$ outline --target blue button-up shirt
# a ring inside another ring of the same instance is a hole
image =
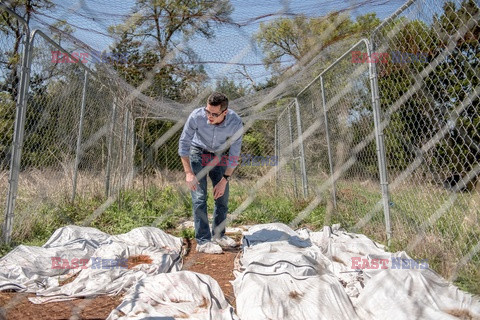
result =
[[[178,152],[181,157],[188,156],[192,145],[209,151],[214,153],[223,151],[228,149],[227,141],[230,137],[234,137],[230,140],[229,156],[232,159],[238,159],[240,155],[242,140],[243,128],[243,124],[239,115],[229,108],[225,120],[221,123],[217,125],[208,123],[208,119],[205,111],[203,107],[195,109],[190,115],[184,126],[183,131],[179,140],[179,148]],[[229,161],[229,166],[235,166]]]

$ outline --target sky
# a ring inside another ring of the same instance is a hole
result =
[[[221,26],[216,29],[216,36],[211,39],[206,39],[197,37],[189,41],[186,45],[194,50],[198,55],[198,60],[203,63],[212,81],[226,77],[239,81],[245,79],[238,71],[247,72],[257,84],[264,82],[270,77],[270,72],[264,68],[262,63],[263,55],[256,43],[252,40],[260,25],[273,19],[291,14],[304,14],[308,16],[321,16],[335,10],[354,8],[349,12],[353,19],[357,16],[370,12],[376,12],[379,18],[383,19],[389,16],[403,4],[406,0],[289,0],[231,0],[234,10],[232,14],[232,20],[243,27],[228,25]],[[121,23],[126,16],[132,11],[135,1],[131,0],[112,1],[108,0],[78,0],[74,1],[58,0],[52,0],[56,5],[55,9],[39,17],[38,26],[44,29],[60,19],[65,19],[75,30],[74,36],[97,50],[103,50],[110,51],[109,46],[113,43],[114,39],[108,35],[108,26]]]

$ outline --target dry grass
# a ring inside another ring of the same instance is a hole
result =
[[[8,180],[9,172],[4,170],[5,171],[0,171],[0,205],[3,209],[6,202],[7,193],[8,187]],[[4,218],[3,215],[1,215],[0,220],[0,222],[2,222]]]
[[[79,272],[78,272],[74,274],[73,274],[66,278],[62,280],[59,280],[59,286],[62,286],[72,282],[76,279],[79,274]]]
[[[132,186],[133,189],[139,189],[143,187],[154,186],[161,188],[168,186],[172,186],[175,188],[183,187],[185,179],[185,175],[182,171],[160,170],[155,170],[153,175],[139,175],[133,179]]]
[[[127,261],[127,265],[128,269],[131,269],[138,265],[143,264],[152,264],[153,260],[147,255],[135,255],[137,256],[132,256],[128,257]]]
[[[198,307],[201,308],[205,308],[209,305],[208,301],[204,296],[202,302]]]
[[[296,300],[300,300],[303,295],[300,293],[296,291],[291,291],[289,294],[289,298]]]
[[[18,192],[15,204],[14,229],[12,235],[13,239],[24,239],[29,237],[33,228],[39,219],[48,219],[42,209],[47,208],[54,208],[59,204],[71,201],[73,186],[73,179],[69,172],[50,169],[38,170],[40,169],[30,169],[20,172],[19,179]],[[104,189],[104,181],[102,173],[87,173],[80,171],[78,176],[77,189],[77,197],[102,197],[102,193]],[[0,180],[1,185],[0,190],[5,189],[5,196],[8,185],[8,181],[4,180]],[[5,204],[5,199],[4,197],[2,203]],[[1,220],[3,222],[3,214]]]
[[[447,313],[459,319],[466,320],[478,320],[479,318],[471,314],[470,311],[466,310],[461,310],[455,309],[457,310],[443,310]]]
[[[332,261],[335,262],[340,263],[344,265],[346,264],[341,260],[341,259],[336,256],[332,256]]]

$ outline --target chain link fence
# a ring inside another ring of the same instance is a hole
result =
[[[324,224],[339,223],[348,229],[353,228],[360,219],[370,219],[369,223],[359,229],[380,241],[385,241],[385,223],[389,216],[388,208],[382,212],[381,204],[388,195],[379,188],[380,176],[376,129],[375,116],[378,112],[374,107],[372,96],[372,70],[368,63],[352,63],[352,53],[361,52],[369,53],[369,41],[361,40],[330,65],[296,96],[292,103],[286,107],[277,120],[278,133],[281,159],[287,159],[287,164],[280,173],[284,184],[293,186],[293,190],[303,190],[303,197],[310,199],[315,196],[327,209]],[[291,127],[292,118],[296,121]],[[298,108],[298,117],[294,114]],[[359,194],[359,190],[364,190],[363,194]]]
[[[461,268],[461,277],[473,279],[479,277],[478,269],[480,258],[477,246],[480,239],[479,219],[480,181],[480,128],[479,85],[480,71],[478,62],[480,27],[480,11],[475,1],[410,1],[393,18],[386,21],[376,30],[371,40],[376,46],[375,51],[388,57],[388,62],[376,63],[381,106],[384,111],[386,159],[389,179],[393,236],[395,248],[408,249],[409,253],[429,259],[430,264],[445,277],[454,279]],[[462,266],[457,263],[464,256],[470,256],[469,262]],[[444,14],[437,13],[439,8],[443,8]]]
[[[2,167],[1,182],[2,201],[6,203],[3,236],[8,243],[11,238],[23,238],[36,223],[48,216],[54,219],[61,219],[66,224],[71,223],[68,216],[44,215],[48,211],[55,210],[57,204],[63,202],[73,202],[77,196],[93,195],[109,197],[123,189],[132,178],[133,168],[133,120],[126,103],[127,93],[107,77],[91,70],[85,66],[86,61],[64,49],[38,29],[30,35],[27,28],[19,39],[0,38],[5,44],[2,56],[10,65],[2,70],[2,82],[6,87],[1,90],[2,139],[1,144]],[[8,17],[21,23],[22,19],[10,11]],[[29,45],[22,54],[17,46],[21,43]],[[17,85],[24,78],[25,86]],[[22,60],[25,66],[20,74]],[[16,51],[7,51],[13,46]],[[13,100],[17,100],[17,109]],[[27,91],[23,96],[21,90]],[[13,88],[21,92],[13,92]]]
[[[287,195],[297,197],[304,196],[303,192],[303,188],[308,186],[302,180],[305,176],[301,166],[301,154],[299,144],[294,143],[298,138],[298,124],[296,114],[296,105],[295,100],[291,100],[277,118],[277,153],[280,159],[284,160],[285,164],[278,170],[276,177],[277,186],[283,190]]]
[[[25,104],[14,101],[20,99],[20,93],[14,92],[8,93],[8,88],[2,88],[2,129],[2,169],[1,182],[2,200],[6,203],[3,235],[4,240],[23,239],[45,215],[68,224],[74,221],[63,211],[58,216],[44,214],[56,210],[59,203],[73,204],[78,197],[108,199],[105,204],[112,204],[117,198],[122,203],[122,192],[129,188],[148,188],[158,186],[158,178],[181,183],[184,179],[183,170],[178,153],[178,142],[181,131],[181,125],[188,115],[189,105],[181,104],[163,98],[159,101],[143,94],[120,78],[114,66],[115,60],[102,58],[101,53],[92,50],[80,42],[71,41],[69,34],[63,33],[53,40],[41,31],[36,30],[30,35],[29,29],[19,32],[17,53],[1,52],[11,63],[11,67],[2,70],[2,77],[16,77],[19,83],[22,59],[25,64],[24,73],[26,83],[22,86],[12,85],[14,89],[25,88]],[[274,150],[274,121],[258,120],[245,132],[240,164],[236,174],[240,179],[254,179],[266,173],[270,167],[276,165]],[[244,103],[239,106],[231,103],[248,122],[249,116]],[[14,45],[16,39],[2,38],[6,48]],[[91,223],[97,216],[90,216],[91,212],[85,212],[85,224]],[[23,19],[2,6],[12,19]],[[22,41],[28,44],[28,50],[22,55]],[[15,124],[19,133],[17,139],[13,141]],[[15,116],[15,104],[21,113]],[[11,158],[15,159],[14,167],[10,168]],[[59,46],[60,39],[69,46]],[[58,221],[51,221],[50,225],[58,225]],[[13,174],[13,179],[8,180],[8,174]],[[146,80],[145,87],[150,86]]]
[[[325,202],[326,194],[317,192],[330,190],[333,197],[333,210],[326,215],[325,224],[338,222],[348,229],[357,230],[380,242],[387,241],[393,250],[405,250],[414,257],[428,259],[431,266],[447,278],[460,281],[467,290],[478,277],[479,253],[480,150],[479,63],[479,7],[472,1],[409,1],[374,31],[370,41],[362,40],[347,51],[298,94],[293,102],[287,105],[277,120],[277,136],[280,159],[287,160],[278,180],[283,185],[293,186],[294,194],[301,195],[302,181],[307,181],[310,194],[306,198],[319,197]],[[295,117],[295,103],[300,106],[300,117]],[[294,142],[301,127],[303,138]],[[306,164],[304,172],[301,165],[303,160]],[[302,180],[302,175],[306,175],[309,180]],[[309,126],[316,130],[308,131]]]

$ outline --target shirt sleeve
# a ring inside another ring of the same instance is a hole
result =
[[[197,128],[196,123],[195,116],[195,112],[192,112],[188,118],[184,126],[182,133],[180,137],[179,142],[178,154],[182,157],[189,156],[191,143],[193,137]]]
[[[240,155],[242,142],[243,132],[243,124],[240,122],[233,137],[233,138],[237,137],[231,145],[229,151],[229,162],[228,167],[234,167],[238,166],[238,163],[240,159]]]

